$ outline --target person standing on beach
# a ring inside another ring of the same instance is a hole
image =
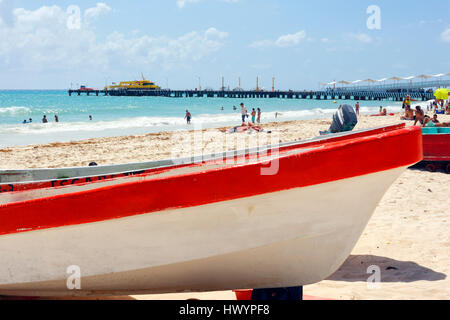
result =
[[[241,108],[242,122],[243,123],[247,122],[246,121],[247,114],[248,112],[246,108],[243,103],[240,104]]]
[[[48,119],[47,119],[46,115],[44,115],[42,121],[42,123],[48,123]]]
[[[257,114],[257,123],[260,124],[261,122],[261,115],[262,113],[260,108],[258,108],[257,111],[258,111]]]
[[[255,124],[256,122],[256,111],[253,107],[251,115],[252,117],[252,123]]]
[[[186,114],[185,119],[187,120],[187,124],[191,124],[191,117],[192,117],[190,112],[187,110],[186,109]]]
[[[357,116],[359,116],[360,106],[358,101],[355,106]]]

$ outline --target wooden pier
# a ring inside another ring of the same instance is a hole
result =
[[[315,91],[237,91],[181,90],[150,90],[129,89],[125,90],[68,90],[69,96],[75,95],[79,96],[83,95],[92,96],[135,96],[137,97],[146,96],[176,98],[189,98],[196,97],[201,98],[205,97],[212,98],[228,98],[243,99],[256,98],[265,99],[269,98],[280,99],[304,99],[327,100],[353,100],[357,101],[372,100],[382,100],[403,101],[406,95],[410,95],[412,99],[423,101],[434,99],[433,92],[427,92],[403,90],[392,91],[380,90],[355,90],[347,89],[343,90]]]

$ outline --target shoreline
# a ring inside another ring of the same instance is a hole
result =
[[[125,163],[131,163],[174,158],[173,150],[182,147],[199,131],[188,130],[184,131],[172,131],[134,135],[117,136],[101,138],[96,138],[74,141],[31,145],[20,147],[8,147],[0,149],[0,169],[52,168],[86,166],[91,162],[95,162],[99,165],[111,165]],[[266,123],[261,125],[265,132],[254,134],[260,138],[269,138],[268,131],[275,132],[281,142],[286,142],[303,140],[319,136],[319,131],[328,129],[332,121],[329,117],[325,119],[280,121]],[[214,128],[202,129],[202,142],[200,146],[195,146],[197,151],[207,155],[207,150],[217,151],[217,144],[225,144],[225,140],[229,135],[236,139],[236,146],[249,145],[250,134],[244,133],[238,133],[231,135],[222,132],[229,129],[233,126]],[[378,117],[372,117],[365,115],[360,115],[358,125],[353,130],[357,130],[401,123],[412,125],[412,121],[400,120],[400,113],[394,116]],[[450,122],[450,116],[441,116],[441,121]],[[223,147],[223,151],[229,151],[232,146],[227,149]]]

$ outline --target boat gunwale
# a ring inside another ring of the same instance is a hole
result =
[[[329,137],[326,139],[316,139],[321,137],[314,138],[310,141],[292,142],[286,143],[282,146],[275,148],[271,145],[265,146],[261,148],[248,148],[243,151],[235,150],[222,153],[222,157],[219,155],[212,159],[212,154],[203,156],[196,156],[189,158],[182,158],[162,161],[172,161],[172,165],[162,166],[152,168],[133,171],[78,177],[74,177],[62,179],[54,179],[26,182],[8,183],[0,184],[0,187],[10,185],[14,185],[14,189],[19,188],[19,190],[6,192],[2,193],[17,193],[41,189],[53,188],[57,189],[74,185],[81,186],[92,183],[97,183],[131,177],[136,178],[150,176],[154,174],[160,174],[155,171],[163,171],[161,173],[182,168],[189,168],[199,166],[212,164],[218,161],[223,163],[232,158],[235,163],[237,158],[249,158],[254,155],[258,156],[275,150],[279,152],[285,152],[295,149],[299,149],[317,146],[329,145],[333,143],[344,142],[350,139],[361,138],[369,136],[369,135],[358,136],[362,134],[374,132],[370,135],[380,134],[376,132],[385,128],[384,132],[390,132],[399,129],[405,128],[404,124],[390,126],[352,132],[345,132],[347,135]],[[61,182],[89,179],[97,177],[103,177],[95,181],[87,181],[74,184],[62,185]],[[26,185],[34,185],[37,186],[20,190],[20,186]],[[195,161],[186,163],[182,162],[187,159],[197,159],[202,162]],[[39,184],[45,184],[52,183],[52,186],[39,186]],[[174,164],[176,161],[182,164]],[[105,176],[111,176],[109,179]],[[341,139],[343,137],[348,139]],[[57,185],[59,181],[60,185]]]

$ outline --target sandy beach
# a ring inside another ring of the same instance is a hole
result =
[[[351,255],[340,269],[326,280],[303,288],[306,295],[346,300],[387,299],[450,299],[450,200],[450,175],[442,172],[431,173],[420,169],[408,169],[392,186],[382,200]],[[195,133],[186,131],[159,133],[144,135],[104,138],[64,143],[0,149],[0,169],[85,166],[94,161],[100,165],[147,161],[172,158],[173,150],[188,143],[185,139]],[[264,132],[250,135],[246,133],[234,134],[238,143],[246,143],[249,136],[267,136],[269,131],[282,142],[301,140],[317,136],[320,130],[328,130],[332,119],[281,122],[264,124]],[[134,299],[200,299],[205,300],[224,299],[235,299],[233,292],[215,292],[199,294],[189,294],[150,295],[127,297]],[[221,149],[232,149],[229,145],[222,147],[227,135],[224,131],[230,128],[204,129],[201,147],[205,151]],[[400,121],[400,114],[394,116],[382,117],[361,116],[358,124],[355,130],[404,122],[409,126],[414,124],[410,121]],[[381,271],[381,288],[369,288],[366,281],[370,276],[367,271],[370,266],[378,266]],[[450,122],[450,116],[439,115],[440,122]]]

